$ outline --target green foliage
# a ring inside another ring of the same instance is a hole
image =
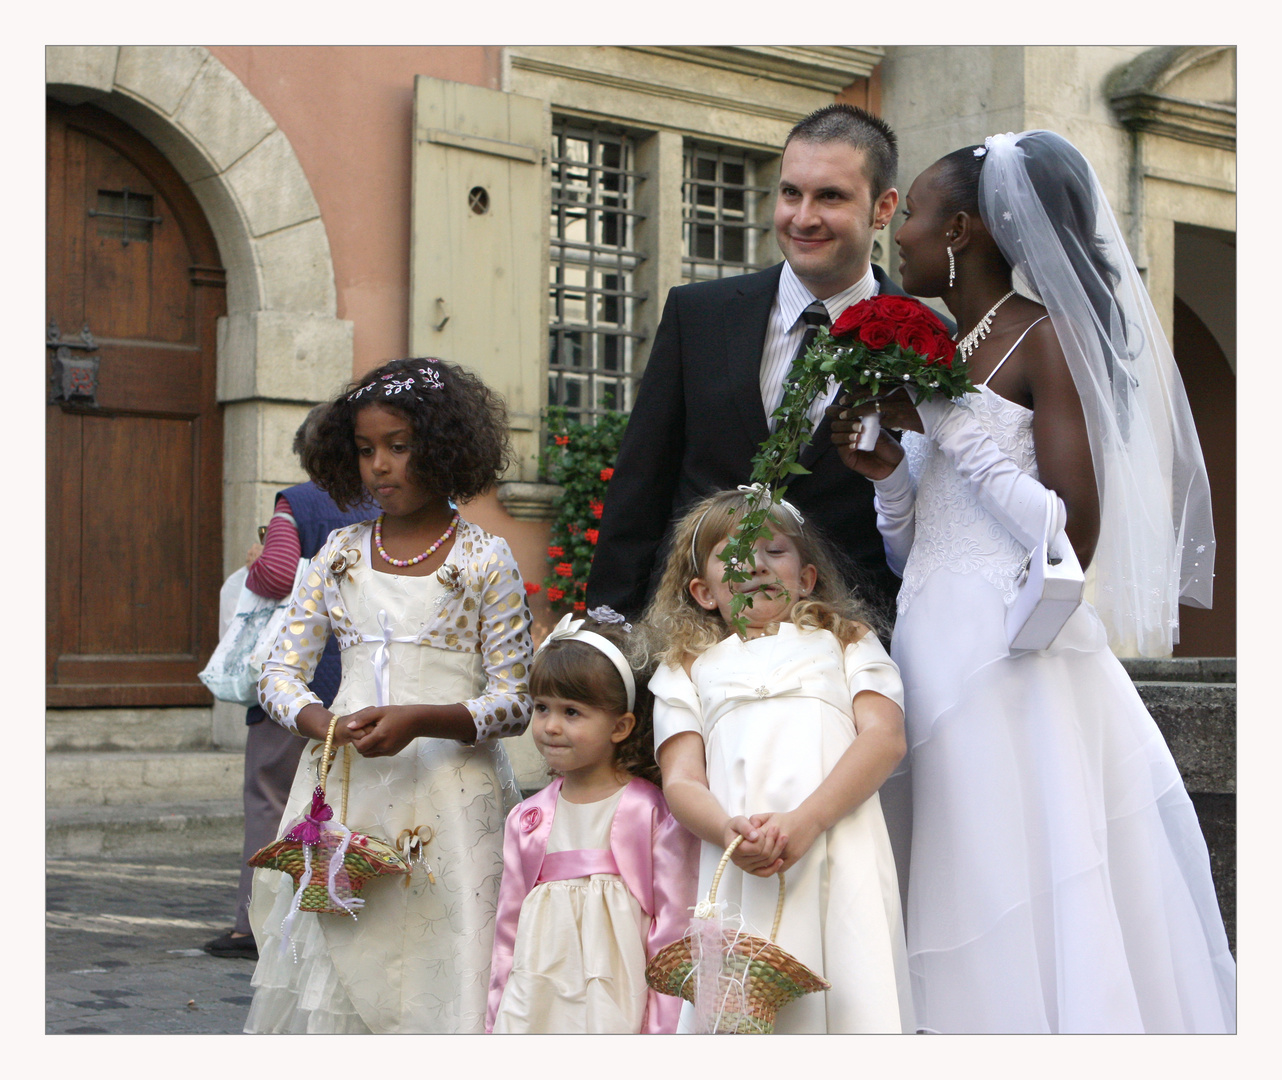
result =
[[[540,456],[540,472],[548,481],[565,488],[555,507],[556,514],[550,534],[548,552],[549,572],[542,585],[554,611],[584,610],[587,579],[593,558],[607,486],[628,417],[619,411],[599,415],[594,426],[568,421],[564,406],[553,406],[545,411],[547,446]],[[541,587],[532,585],[526,588],[536,593]],[[569,574],[557,572],[569,568]]]
[[[958,354],[950,365],[929,362],[922,356],[893,342],[881,349],[872,350],[856,336],[836,339],[825,329],[820,329],[808,351],[795,361],[786,378],[784,399],[773,414],[775,428],[753,459],[752,482],[757,488],[746,496],[747,509],[735,533],[718,556],[725,564],[724,582],[747,582],[755,565],[754,547],[758,539],[771,537],[767,525],[771,505],[785,496],[789,477],[809,473],[797,460],[802,447],[808,443],[813,426],[806,412],[832,376],[858,404],[905,387],[917,403],[940,394],[952,398],[975,391],[966,364]],[[732,625],[741,636],[746,635],[746,621],[741,611],[752,604],[751,596],[737,593],[732,600]]]

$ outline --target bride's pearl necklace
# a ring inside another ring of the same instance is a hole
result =
[[[1015,294],[1015,290],[1012,289],[999,299],[978,322],[972,330],[965,335],[958,343],[957,349],[964,361],[969,356],[987,336],[990,329],[993,316],[1005,301]]]

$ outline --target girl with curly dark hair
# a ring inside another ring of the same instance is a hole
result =
[[[460,518],[456,506],[494,485],[509,456],[504,405],[479,379],[454,365],[430,358],[391,362],[361,378],[331,405],[303,457],[315,482],[343,507],[369,493],[382,509],[377,518],[333,531],[305,573],[259,683],[259,700],[271,719],[308,740],[285,810],[284,829],[289,830],[311,806],[320,745],[331,731],[337,754],[326,795],[348,830],[388,839],[410,857],[408,886],[371,885],[357,919],[296,909],[291,880],[271,870],[257,871],[250,917],[261,954],[246,1030],[261,1032],[432,1032],[482,1030],[499,878],[503,814],[520,796],[500,738],[520,734],[529,722],[530,619],[521,576],[507,543]],[[342,683],[329,709],[306,687],[331,633],[341,647]],[[357,905],[341,891],[341,866],[327,868],[332,903],[348,912]]]
[[[647,990],[644,972],[648,958],[682,934],[694,899],[696,840],[668,812],[652,750],[652,695],[626,655],[629,626],[609,608],[597,608],[585,620],[566,615],[539,648],[531,670],[534,742],[556,779],[548,787],[514,809],[507,820],[486,1029],[498,1033],[672,1033],[675,1029],[681,1001]],[[553,979],[560,993],[547,993]]]

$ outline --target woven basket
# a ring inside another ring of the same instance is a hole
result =
[[[772,1034],[778,1009],[796,998],[815,991],[831,989],[830,984],[772,941],[758,936],[726,932],[723,936],[720,983],[728,987],[732,982],[743,983],[744,989],[742,1012],[722,1008],[713,1033],[724,1034]],[[655,991],[694,1002],[697,982],[689,932],[685,936],[660,950],[648,963],[645,971],[647,984]],[[733,841],[722,856],[712,881],[707,902],[714,906],[721,876],[733,852],[744,839],[741,835]],[[785,894],[784,874],[779,872],[779,893],[770,938],[778,936]],[[738,994],[726,995],[726,1001],[736,1001]]]
[[[305,872],[305,848],[310,849],[311,880],[303,890],[298,910],[337,914],[352,914],[348,910],[334,903],[327,890],[329,861],[342,842],[342,834],[336,829],[322,829],[320,843],[308,844],[285,836],[262,848],[247,860],[250,866],[284,871],[293,878],[296,890]],[[384,840],[352,831],[341,867],[335,875],[335,891],[340,895],[348,894],[358,898],[365,885],[376,877],[410,873],[411,867],[397,849]],[[328,774],[337,716],[329,727],[320,765],[319,788],[324,791]],[[344,747],[344,774],[343,797],[339,821],[345,822],[350,774],[350,751]]]

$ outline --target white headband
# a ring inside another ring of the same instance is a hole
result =
[[[749,485],[738,485],[737,490],[746,496],[768,494],[772,497],[772,507],[777,506],[788,512],[794,519],[799,527],[804,525],[804,518],[794,505],[781,498],[775,499],[767,486],[761,483],[756,483]],[[712,508],[710,505],[701,516],[692,533],[690,550],[692,563],[696,575],[701,576],[704,570],[698,564],[696,549],[697,536],[705,518]]]
[[[607,657],[618,671],[626,690],[628,712],[634,711],[636,693],[635,680],[631,667],[621,650],[613,643],[603,636],[592,631],[581,629],[586,621],[582,619],[575,620],[572,613],[566,613],[540,645],[536,652],[541,652],[546,646],[555,641],[578,641],[595,648]]]

